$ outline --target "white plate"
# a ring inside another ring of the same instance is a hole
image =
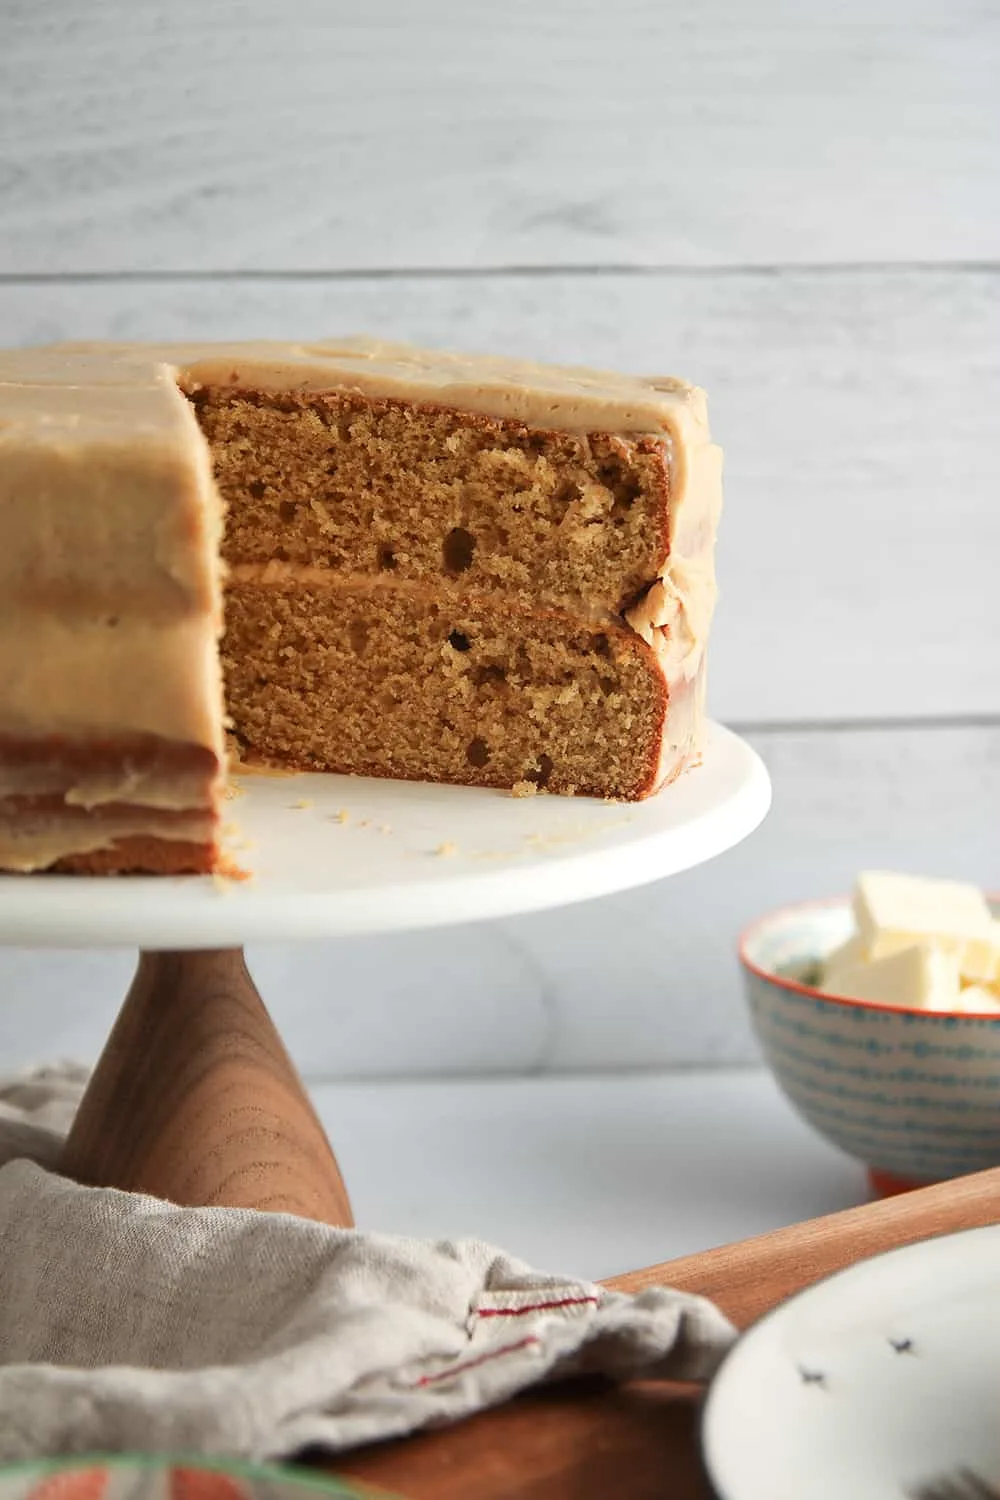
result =
[[[245,884],[204,878],[0,876],[0,943],[39,946],[135,946],[172,949],[228,946],[273,939],[291,940],[432,926],[491,918],[566,904],[644,884],[706,861],[742,840],[764,819],[771,798],[767,774],[757,755],[731,731],[712,725],[701,764],[645,803],[623,804],[545,796],[520,799],[488,790],[321,775],[236,777],[242,794],[228,804],[234,824],[233,854],[254,876]]]
[[[967,1467],[1000,1488],[1000,1224],[929,1240],[864,1261],[790,1299],[751,1327],[724,1362],[709,1392],[703,1423],[704,1458],[720,1500],[901,1500],[918,1485]]]

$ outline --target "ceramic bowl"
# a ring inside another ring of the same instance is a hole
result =
[[[741,936],[739,953],[753,1025],[767,1062],[792,1105],[822,1136],[867,1165],[874,1190],[882,1194],[1000,1165],[1000,1017],[935,1013],[825,995],[813,985],[822,959],[850,935],[852,924],[849,900],[844,898],[782,909],[757,921]]]

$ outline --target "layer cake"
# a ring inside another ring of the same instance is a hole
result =
[[[436,353],[360,339],[318,344],[76,345],[0,353],[0,869],[199,873],[220,868],[219,812],[226,771],[226,727],[241,759],[279,766],[633,799],[645,798],[691,763],[700,746],[706,642],[715,600],[713,549],[721,495],[721,454],[710,440],[703,392],[683,382]]]

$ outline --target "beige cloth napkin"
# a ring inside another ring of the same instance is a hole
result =
[[[0,1462],[68,1452],[150,1450],[279,1459],[313,1445],[335,1450],[460,1418],[544,1379],[585,1371],[624,1377],[638,1372],[693,1380],[708,1376],[732,1340],[731,1326],[709,1302],[680,1292],[654,1288],[632,1298],[576,1279],[544,1274],[480,1241],[427,1241],[335,1229],[291,1216],[222,1208],[184,1209],[145,1196],[80,1186],[54,1174],[60,1145],[87,1078],[84,1070],[67,1065],[0,1086]]]

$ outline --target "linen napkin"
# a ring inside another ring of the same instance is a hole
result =
[[[55,1173],[62,1142],[86,1082],[86,1070],[67,1064],[0,1085],[0,1461],[80,1452],[165,1451],[284,1460],[313,1445],[332,1451],[449,1422],[504,1400],[534,1383],[581,1372],[700,1380],[711,1373],[734,1336],[726,1319],[704,1298],[653,1288],[633,1297],[538,1270],[479,1240],[432,1241],[332,1228],[294,1216],[225,1208],[184,1208],[142,1195],[79,1186]]]

